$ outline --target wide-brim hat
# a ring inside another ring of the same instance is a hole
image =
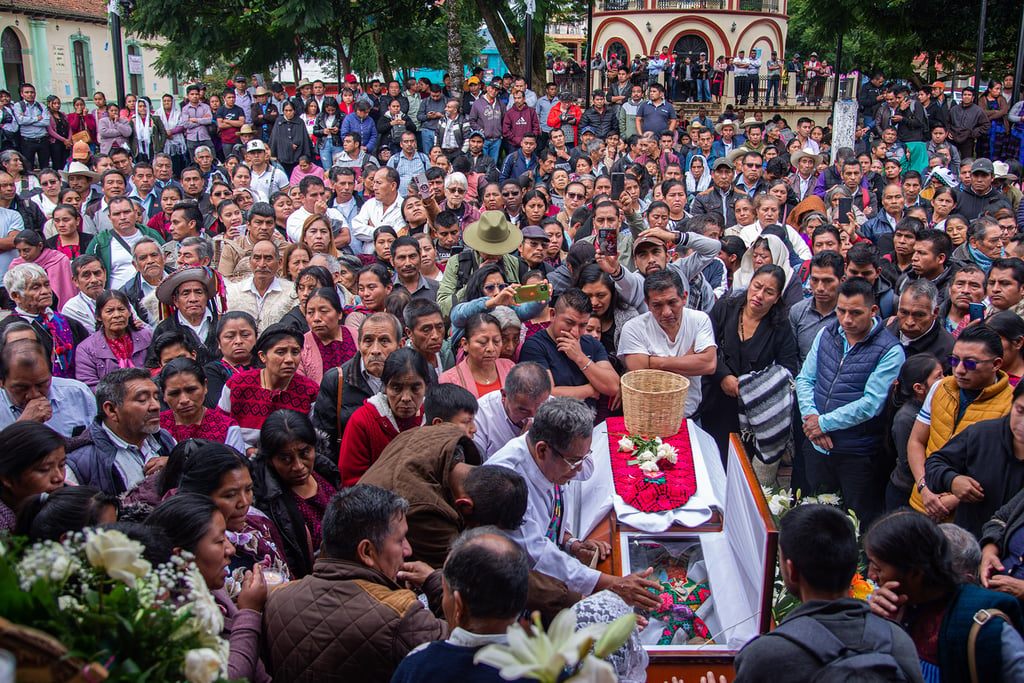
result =
[[[262,86],[258,86],[255,91],[254,96],[258,97],[261,96],[270,96],[270,91],[266,88]]]
[[[61,176],[65,181],[72,175],[81,175],[90,178],[90,180],[94,181],[98,179],[99,175],[90,169],[89,167],[82,163],[77,161],[74,161],[69,164],[67,171],[60,171]]]
[[[744,147],[737,147],[729,152],[725,157],[729,162],[731,164],[735,166],[737,160],[751,150]]]
[[[740,127],[744,130],[751,127],[765,127],[765,122],[759,120],[754,117],[747,117],[742,123]]]
[[[1011,173],[1009,166],[1006,162],[1000,161],[993,162],[994,179],[999,180],[1007,180],[1016,181],[1017,179],[1017,175]]]
[[[213,271],[208,266],[188,266],[179,269],[166,277],[157,288],[156,297],[163,304],[169,306],[173,305],[172,299],[178,287],[186,282],[200,282],[204,287],[209,298],[213,299],[217,294],[217,280]]]
[[[522,231],[510,222],[502,211],[484,211],[479,220],[466,227],[463,236],[463,242],[477,253],[497,256],[511,253],[521,246],[523,239]]]
[[[816,167],[817,166],[824,162],[822,155],[818,155],[807,152],[804,150],[798,150],[791,155],[791,165],[795,166],[803,158],[808,157],[813,159]]]
[[[737,129],[737,122],[732,119],[726,119],[721,122],[716,124],[715,125],[715,130],[717,134],[722,134],[724,127],[729,126],[733,127],[734,131],[738,130]]]
[[[298,83],[296,87],[299,89],[306,86],[312,86],[312,82],[307,78],[302,78]]]

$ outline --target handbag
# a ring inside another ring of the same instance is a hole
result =
[[[745,436],[751,436],[755,444],[755,456],[766,464],[771,464],[780,459],[793,444],[792,415],[794,379],[789,370],[779,365],[774,364],[764,369],[738,376],[739,395],[738,399],[740,431]]]
[[[83,142],[87,143],[87,144],[91,142],[91,136],[88,130],[83,130],[75,133],[71,136],[72,143]]]

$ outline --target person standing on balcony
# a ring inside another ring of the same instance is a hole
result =
[[[647,64],[648,82],[648,87],[656,84],[660,84],[660,77],[666,66],[666,61],[661,55],[655,54],[649,60]]]
[[[733,60],[735,99],[738,105],[746,105],[749,91],[748,71],[750,64],[749,60],[745,56],[745,52],[741,49]]]
[[[766,107],[771,106],[778,107],[779,90],[781,83],[781,75],[783,64],[778,58],[777,52],[773,51],[770,58],[766,64],[768,79],[765,95],[764,103]],[[773,102],[769,106],[769,100]]]
[[[760,88],[760,70],[762,62],[760,58],[760,51],[756,49],[752,49],[748,59],[748,68],[747,72],[748,88],[752,103],[756,105],[759,96]],[[747,99],[745,96],[743,103],[746,104]]]
[[[710,76],[712,69],[711,65],[705,52],[701,52],[695,66],[696,75],[697,97],[697,102],[710,102],[711,98],[710,83]]]

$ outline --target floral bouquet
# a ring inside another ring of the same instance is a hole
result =
[[[793,508],[800,505],[817,504],[830,505],[841,509],[842,503],[840,496],[834,493],[821,493],[816,496],[804,496],[799,489],[794,493],[791,489],[763,487],[762,491],[768,504],[771,513],[777,522]],[[773,607],[773,617],[778,624],[800,603],[786,588],[781,577],[781,568],[777,567],[775,583],[775,599]],[[874,590],[875,586],[871,581],[865,578],[866,566],[861,566],[851,581],[850,596],[865,601],[869,599]],[[847,515],[853,525],[858,541],[860,537],[860,521],[853,510],[847,510]]]
[[[219,637],[223,627],[223,615],[191,557],[177,557],[155,568],[143,557],[144,546],[117,530],[88,530],[71,535],[61,543],[46,541],[34,543],[11,537],[0,538],[0,613],[12,622],[45,632],[68,648],[69,656],[100,663],[109,673],[108,681],[186,681],[190,683],[213,683],[227,677],[228,643]]]
[[[635,614],[625,614],[609,624],[593,624],[581,629],[576,629],[576,612],[571,608],[566,608],[557,615],[546,633],[541,623],[539,613],[534,613],[533,626],[529,632],[517,623],[508,628],[508,645],[491,644],[478,651],[474,658],[474,663],[484,663],[498,669],[501,677],[506,680],[521,678],[535,679],[543,683],[615,683],[619,680],[614,669],[605,659],[621,647],[629,638],[637,623]]]
[[[652,479],[657,479],[661,477],[664,469],[669,469],[678,462],[678,450],[673,446],[663,442],[661,438],[648,439],[624,433],[618,443],[619,452],[634,454],[633,460],[627,461],[627,465],[638,467],[645,477]]]

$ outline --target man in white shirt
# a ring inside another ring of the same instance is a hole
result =
[[[136,273],[133,263],[132,247],[145,236],[157,236],[150,228],[140,229],[136,222],[137,215],[134,203],[126,197],[122,196],[111,200],[109,204],[109,214],[113,228],[108,232],[99,234],[90,244],[88,252],[99,256],[108,274],[108,285],[110,289],[122,289]]]
[[[658,584],[650,579],[652,569],[620,578],[587,566],[596,553],[602,559],[610,553],[610,546],[602,541],[586,541],[574,537],[568,521],[574,517],[565,507],[564,487],[572,480],[588,480],[595,470],[591,456],[593,412],[583,401],[569,397],[554,397],[540,406],[527,433],[509,443],[486,462],[485,467],[501,466],[519,473],[526,480],[528,495],[527,509],[521,527],[509,535],[526,552],[532,569],[565,582],[571,590],[584,594],[610,590],[633,606],[649,609],[656,607],[659,600],[648,589],[658,589]]]
[[[317,214],[326,216],[331,223],[332,232],[336,233],[338,229],[347,229],[347,224],[343,216],[338,210],[329,208],[327,204],[327,194],[324,181],[317,177],[309,175],[304,177],[299,185],[301,196],[301,205],[287,218],[286,227],[288,241],[295,243],[300,242],[304,223],[312,215]]]
[[[395,228],[404,224],[398,192],[400,176],[395,168],[386,167],[377,170],[374,174],[372,182],[374,197],[366,201],[352,222],[352,251],[360,254],[359,245],[362,245],[361,253],[373,253],[373,233],[377,227],[388,226]]]
[[[275,192],[285,189],[289,185],[288,178],[282,170],[270,163],[270,156],[266,144],[261,140],[250,140],[246,145],[245,159],[251,170],[250,188],[261,193],[268,198]]]
[[[13,325],[4,331],[4,343],[0,367],[0,430],[18,421],[35,421],[46,425],[66,438],[76,436],[86,429],[96,416],[96,398],[86,384],[76,380],[53,376],[50,361],[35,331],[26,328],[21,332],[11,329]]]
[[[509,373],[501,390],[488,393],[479,399],[476,419],[477,432],[473,438],[485,461],[510,441],[522,435],[529,427],[538,409],[550,396],[552,388],[551,377],[540,364],[532,362],[517,363]]]
[[[261,332],[271,325],[280,321],[298,302],[294,288],[291,284],[282,281],[276,276],[280,270],[280,254],[277,246],[272,240],[260,240],[253,246],[250,262],[253,275],[238,282],[228,283],[226,289],[228,309],[245,311],[252,315],[257,324],[257,333]]]
[[[77,257],[71,262],[72,278],[79,291],[76,296],[63,303],[60,312],[67,318],[75,320],[91,331],[95,329],[97,324],[95,312],[96,299],[105,288],[107,273],[100,259],[93,255],[86,254]]]
[[[685,416],[690,417],[695,413],[701,401],[701,377],[712,374],[717,367],[717,346],[709,315],[686,308],[688,286],[674,270],[664,269],[648,275],[644,283],[644,298],[649,311],[629,321],[622,327],[617,353],[629,371],[643,369],[659,369],[686,376],[691,380],[687,395]]]

